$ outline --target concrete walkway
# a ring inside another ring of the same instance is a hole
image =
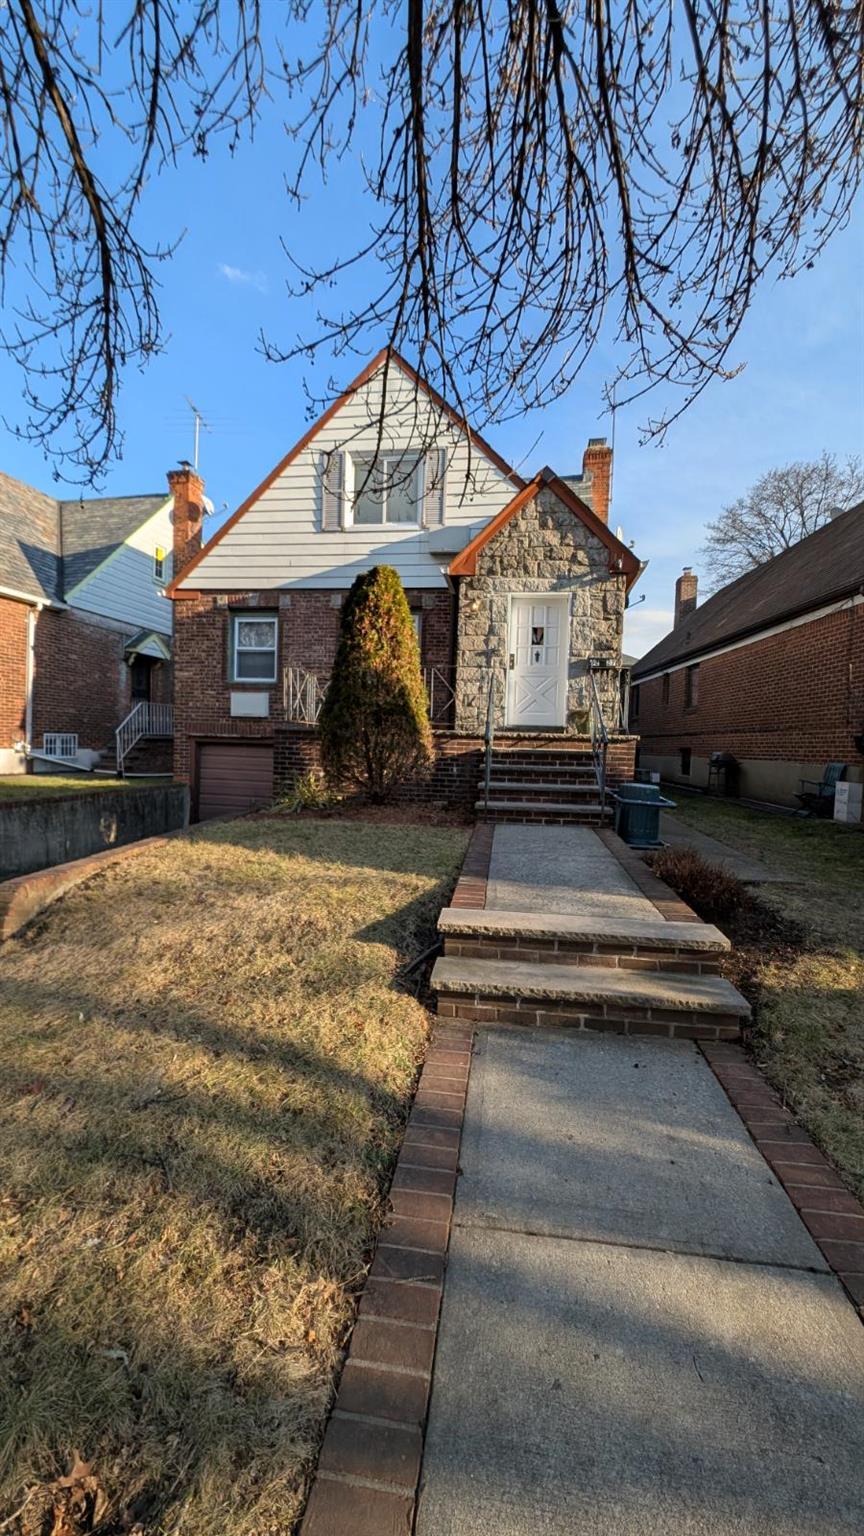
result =
[[[657,910],[642,893],[594,830],[584,827],[501,825],[495,827],[487,888],[486,907],[497,910],[568,914],[589,917],[607,917],[657,920]]]
[[[661,812],[660,834],[664,843],[673,848],[686,847],[692,848],[708,861],[718,865],[748,884],[783,883],[794,883],[794,878],[783,874],[763,861],[743,853],[730,845],[690,827],[683,821],[667,812]]]
[[[417,1536],[813,1536],[851,1536],[864,1528],[864,1328],[697,1048],[685,1042],[529,1030],[479,1031],[471,1077],[416,1528]]]

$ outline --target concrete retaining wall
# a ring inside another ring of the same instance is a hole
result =
[[[189,791],[185,785],[164,786],[100,792],[83,792],[77,795],[40,799],[0,806],[0,879],[8,879],[188,826],[189,816]]]

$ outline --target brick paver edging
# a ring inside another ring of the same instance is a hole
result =
[[[704,1042],[700,1048],[760,1152],[794,1204],[827,1263],[841,1281],[864,1321],[864,1208],[844,1184],[758,1068],[737,1044]]]
[[[450,903],[452,907],[475,909],[484,909],[486,904],[487,885],[495,826],[491,823],[483,823],[475,826],[467,848],[461,871]]]
[[[450,1230],[473,1035],[470,1027],[437,1023],[421,1075],[391,1187],[388,1213],[364,1288],[301,1529],[301,1536],[408,1536],[412,1528]]]
[[[642,893],[667,921],[684,921],[698,923],[702,920],[687,903],[649,868],[640,852],[630,848],[612,829],[597,829],[597,834]]]

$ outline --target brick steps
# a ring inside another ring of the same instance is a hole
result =
[[[490,781],[490,792],[494,792],[496,796],[508,800],[540,797],[547,800],[586,797],[597,794],[597,778],[593,775],[574,781],[547,781],[547,779],[530,781],[512,781],[493,777]],[[479,780],[478,788],[482,793],[485,788],[485,781]]]
[[[699,975],[718,975],[721,957],[730,949],[729,940],[714,925],[658,920],[654,923],[630,919],[594,919],[562,914],[540,914],[489,909],[471,910],[450,907],[441,912],[438,926],[443,938],[445,956],[472,959],[504,960],[555,966],[572,966]]]
[[[496,1024],[557,1025],[622,1033],[713,1039],[735,1039],[751,1011],[744,997],[727,981],[718,975],[673,973],[668,970],[635,970],[611,966],[570,965],[443,956],[436,962],[431,981],[438,994],[438,1012],[443,1018]]]
[[[489,818],[504,821],[535,822],[560,824],[601,823],[606,814],[599,802],[591,801],[576,803],[553,802],[534,798],[519,800],[499,800],[490,797],[488,804],[483,797],[475,802],[475,810],[481,819]]]

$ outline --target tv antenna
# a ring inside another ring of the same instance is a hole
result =
[[[200,430],[211,431],[211,427],[195,404],[189,397],[185,396],[186,402],[192,413],[194,421],[194,436],[193,467],[197,473],[199,465]]]

